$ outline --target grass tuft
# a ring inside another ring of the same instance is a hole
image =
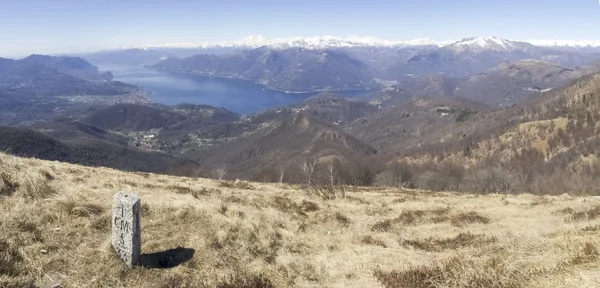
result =
[[[72,214],[79,217],[88,217],[97,216],[101,214],[105,211],[104,207],[100,205],[91,203],[84,203],[82,204],[77,205],[71,210],[71,214]]]
[[[571,221],[587,221],[599,218],[600,216],[600,205],[596,206],[596,207],[583,211],[576,212],[572,212],[571,215],[567,216],[564,220],[568,222]]]
[[[319,211],[320,209],[319,205],[314,202],[306,200],[302,200],[302,202],[298,203],[293,202],[292,200],[286,197],[278,195],[278,196],[273,197],[271,206],[282,212],[286,213],[299,214],[297,215],[307,216],[307,213],[312,212]]]
[[[475,223],[487,224],[491,222],[491,219],[488,217],[480,214],[474,211],[464,213],[460,213],[451,217],[451,224],[454,226],[460,227]]]
[[[589,225],[587,226],[582,228],[581,231],[586,232],[593,232],[600,231],[600,225]]]
[[[352,222],[350,218],[343,214],[339,212],[336,212],[335,215],[335,220],[342,225],[346,227],[350,226],[350,225]]]
[[[415,210],[411,211],[404,211],[393,221],[407,225],[414,225],[424,217],[426,213],[422,210]]]
[[[527,287],[526,283],[540,272],[521,269],[515,265],[508,265],[498,258],[491,258],[483,263],[470,260],[463,257],[454,257],[441,263],[432,263],[428,265],[416,266],[410,268],[406,270],[385,272],[380,269],[375,270],[374,275],[386,288],[409,287],[429,288],[446,287],[450,287],[465,288],[469,287],[504,288],[518,288]]]
[[[393,227],[392,220],[388,219],[380,221],[379,221],[374,224],[371,228],[371,231],[376,232],[389,232],[392,228]]]
[[[251,275],[251,276],[236,274],[229,279],[221,283],[220,283],[215,287],[220,288],[274,288],[276,287],[266,276],[261,274],[257,275]]]
[[[181,194],[187,194],[191,195],[198,200],[201,196],[205,196],[218,195],[222,192],[220,190],[215,188],[211,189],[207,189],[206,186],[199,190],[195,189],[190,188],[192,187],[187,187],[176,185],[172,185],[167,187],[168,190],[173,191],[176,193]]]
[[[571,260],[571,264],[576,265],[591,263],[597,262],[600,258],[600,254],[598,250],[598,248],[596,244],[592,242],[586,242],[583,246],[580,252]]]
[[[0,239],[0,279],[2,279],[2,275],[13,276],[17,276],[21,275],[22,271],[20,267],[24,259],[21,253],[18,248],[13,245],[5,240]]]
[[[237,181],[221,181],[219,182],[219,186],[225,188],[239,189],[246,190],[255,190],[255,187],[249,183],[250,182],[235,180]]]
[[[90,217],[97,216],[101,214],[105,211],[104,207],[98,204],[90,203],[84,197],[64,196],[56,200],[57,206],[64,212],[69,215],[80,217]]]
[[[318,204],[314,202],[305,200],[303,200],[299,206],[298,204],[298,210],[304,213],[319,211],[320,209]]]
[[[412,247],[421,250],[431,252],[438,252],[446,250],[453,250],[466,247],[473,246],[480,246],[486,244],[492,243],[498,241],[492,237],[487,237],[483,235],[478,235],[474,234],[468,233],[459,233],[457,236],[443,239],[428,238],[423,240],[405,240],[401,241],[401,245],[405,247]]]
[[[20,185],[15,178],[15,177],[8,173],[4,171],[0,172],[0,196],[11,196],[16,192]]]
[[[380,239],[370,235],[364,235],[360,240],[361,243],[368,245],[380,246],[384,248],[387,248],[387,246],[384,241]]]

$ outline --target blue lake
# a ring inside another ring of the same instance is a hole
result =
[[[249,114],[267,108],[283,106],[298,103],[318,93],[287,93],[266,88],[262,85],[249,81],[242,80],[178,74],[152,70],[139,66],[107,65],[100,65],[101,71],[112,71],[115,80],[136,85],[152,92],[150,99],[154,102],[166,105],[175,105],[183,103],[202,104],[225,108],[234,112],[242,114]],[[335,91],[345,97],[357,97],[366,95],[370,91]]]

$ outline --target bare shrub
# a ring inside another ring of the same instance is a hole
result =
[[[479,169],[478,171],[472,171],[466,179],[465,188],[469,191],[486,194],[493,193],[511,193],[518,192],[518,188],[521,184],[517,182],[518,178],[506,170],[498,167]]]
[[[339,197],[344,198],[346,194],[344,186],[331,186],[327,184],[313,184],[305,189],[310,193],[318,196],[325,200],[331,200],[335,199]]]
[[[401,187],[405,186],[413,180],[414,174],[414,168],[410,164],[403,162],[394,162],[389,164],[385,171],[379,174],[377,178],[378,184],[391,187]]]

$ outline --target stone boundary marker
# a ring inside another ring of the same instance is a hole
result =
[[[120,256],[127,266],[131,267],[139,263],[141,255],[141,237],[140,214],[140,197],[136,194],[120,191],[113,196],[112,217],[112,244],[116,252]]]

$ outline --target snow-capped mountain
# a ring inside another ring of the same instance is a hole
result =
[[[532,44],[537,46],[548,47],[570,47],[577,48],[596,47],[600,47],[600,40],[529,40],[528,42]]]
[[[116,48],[114,49],[131,49],[135,48],[140,49],[177,48],[188,49],[204,49],[217,47],[230,48],[256,48],[265,46],[277,49],[296,48],[315,49],[338,48],[361,47],[381,47],[426,46],[442,46],[451,42],[449,41],[438,41],[428,38],[416,39],[404,41],[396,41],[386,40],[374,37],[340,37],[330,36],[308,37],[267,38],[266,36],[255,35],[249,36],[237,41],[221,42],[182,43],[168,43],[156,45],[135,45]]]
[[[525,42],[514,41],[495,37],[474,37],[472,38],[466,38],[456,42],[446,45],[445,47],[453,50],[456,52],[475,52],[488,51],[505,52],[509,52],[517,50],[523,50],[533,45]]]
[[[529,59],[548,61],[566,67],[578,67],[600,58],[600,48],[584,48],[593,45],[600,45],[600,41],[547,41],[535,42],[543,45],[537,46],[527,42],[510,40],[497,37],[475,37],[449,42],[442,42],[427,38],[404,41],[393,41],[372,37],[336,37],[332,36],[308,37],[270,38],[262,36],[250,36],[237,41],[224,42],[184,43],[171,43],[160,45],[145,45],[92,53],[84,56],[92,63],[100,65],[129,63],[133,65],[153,65],[169,59],[183,59],[197,55],[213,55],[226,66],[243,60],[234,57],[253,50],[260,55],[278,55],[282,57],[262,57],[268,61],[277,63],[291,59],[296,60],[293,56],[299,53],[314,52],[321,56],[324,51],[314,51],[324,49],[343,54],[368,66],[378,78],[395,80],[406,75],[427,75],[433,73],[441,73],[454,77],[464,77],[483,72],[493,68],[504,62],[511,62]],[[294,69],[301,70],[306,61],[303,57]],[[205,71],[206,75],[218,74],[216,67],[214,71]],[[573,45],[565,48],[554,45]],[[235,75],[232,69],[228,75]],[[280,89],[292,90],[287,87]]]
[[[438,48],[444,47],[449,48],[457,52],[471,52],[486,51],[507,52],[524,49],[527,47],[536,46],[550,48],[600,48],[600,40],[586,40],[582,41],[566,40],[536,40],[522,41],[510,40],[497,37],[475,37],[467,38],[457,41],[439,41],[429,38],[397,41],[381,39],[374,37],[341,37],[331,36],[301,37],[269,38],[259,35],[253,35],[234,41],[207,41],[199,43],[189,43],[185,42],[141,45],[133,45],[114,48],[110,50],[139,49],[145,50],[168,49],[199,49],[203,50],[216,48],[235,49],[251,49],[265,46],[274,49],[302,48],[309,49],[326,49],[366,47],[399,48],[425,47]]]
[[[585,40],[581,41],[569,40],[540,40],[518,41],[494,37],[475,37],[467,38],[457,41],[439,41],[429,38],[424,38],[401,41],[386,40],[374,37],[339,37],[333,36],[301,37],[269,38],[259,35],[253,35],[234,41],[209,41],[198,43],[189,43],[185,42],[157,44],[135,45],[114,48],[113,50],[134,49],[150,50],[161,49],[182,49],[241,48],[251,49],[265,46],[275,49],[300,48],[311,49],[349,48],[360,47],[392,47],[396,48],[411,47],[446,47],[458,52],[468,51],[472,52],[485,51],[509,52],[522,49],[531,45],[542,47],[589,48],[600,48],[600,40]]]
[[[422,75],[433,73],[441,73],[454,77],[464,77],[486,71],[495,67],[504,62],[511,62],[529,59],[543,60],[567,67],[579,67],[598,57],[581,49],[561,49],[554,47],[544,47],[536,46],[526,42],[509,40],[496,37],[475,37],[467,38],[443,46],[430,49],[412,49],[414,53],[404,60],[395,61],[388,65],[382,73],[388,78],[396,77],[395,75],[415,74]]]

